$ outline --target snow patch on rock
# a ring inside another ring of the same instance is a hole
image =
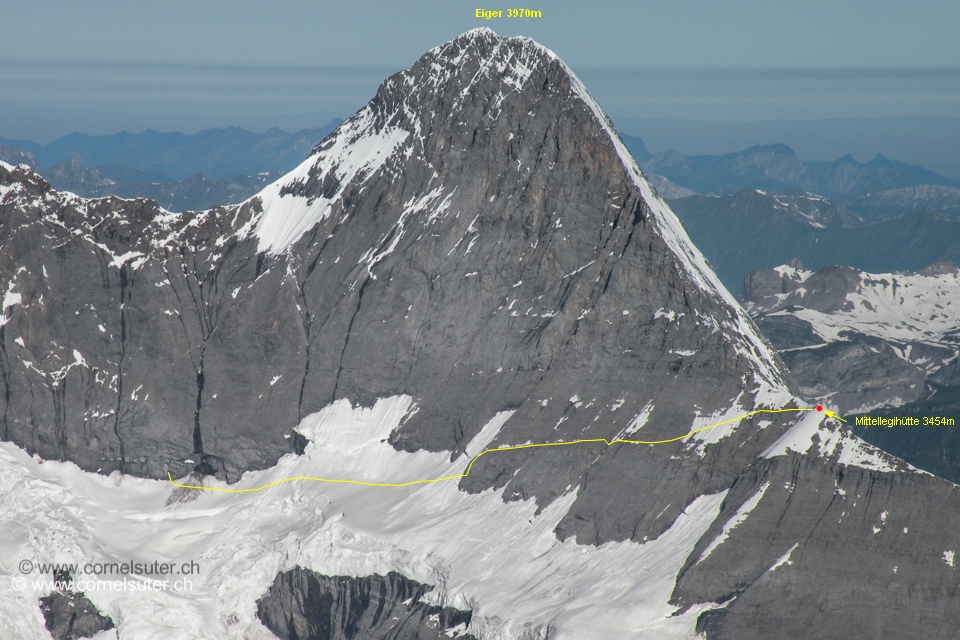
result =
[[[274,255],[284,253],[305,233],[329,215],[335,202],[342,196],[347,187],[356,187],[375,173],[407,139],[409,132],[396,127],[386,127],[378,132],[374,126],[374,112],[369,104],[335,131],[316,155],[310,157],[291,172],[267,187],[256,196],[261,202],[262,213],[252,231],[258,240],[258,251]],[[339,186],[333,194],[312,199],[284,191],[293,185],[305,183],[313,173],[320,180],[333,174]]]

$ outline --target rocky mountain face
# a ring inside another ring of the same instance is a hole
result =
[[[394,572],[384,576],[375,575],[363,578],[325,576],[297,567],[278,576],[268,592],[258,603],[258,617],[281,640],[437,640],[448,638],[477,639],[463,631],[470,623],[470,612],[422,603],[422,598],[433,587],[420,584]]]
[[[84,594],[75,592],[67,586],[72,579],[69,575],[54,575],[54,581],[61,587],[48,595],[40,598],[40,605],[46,628],[55,640],[77,640],[81,638],[93,638],[103,631],[107,631],[115,628],[114,622],[108,617],[102,616],[93,604]]]
[[[901,405],[929,395],[928,381],[949,385],[960,383],[957,366],[960,320],[954,308],[960,308],[960,271],[951,263],[938,263],[921,271],[872,274],[839,265],[814,271],[805,270],[799,260],[777,268],[748,273],[740,298],[765,335],[774,344],[799,383],[800,393],[809,398],[828,398],[845,414]]]
[[[0,362],[3,386],[2,438],[44,458],[73,461],[85,470],[160,478],[198,473],[235,483],[244,471],[272,468],[287,452],[361,451],[372,461],[403,454],[408,462],[471,459],[474,441],[491,447],[588,439],[582,445],[527,449],[482,456],[445,500],[474,500],[430,515],[428,524],[470,522],[494,490],[500,513],[515,513],[513,502],[537,505],[520,525],[550,515],[553,541],[540,538],[520,556],[496,555],[458,566],[456,557],[499,544],[501,531],[476,525],[427,543],[418,537],[426,521],[406,531],[419,545],[404,549],[395,519],[419,504],[385,497],[363,529],[324,542],[333,556],[367,543],[377,559],[428,557],[462,599],[492,580],[503,583],[500,623],[526,592],[505,580],[555,546],[584,545],[579,576],[602,559],[638,552],[644,563],[605,590],[539,592],[544,605],[526,613],[542,638],[553,617],[614,606],[626,593],[644,603],[644,619],[621,620],[641,637],[689,637],[697,626],[710,638],[885,636],[952,637],[959,617],[952,532],[960,525],[960,490],[872,448],[799,398],[778,354],[726,290],[637,166],[598,105],[562,61],[532,41],[478,29],[426,53],[411,69],[387,78],[371,102],[327,137],[299,167],[242,204],[176,215],[147,200],[85,199],[57,192],[27,167],[0,166],[0,277],[4,290]],[[345,419],[324,432],[308,426],[348,402],[374,409],[395,397],[408,398],[401,418],[381,438],[334,437],[354,424]],[[317,579],[284,580],[276,626],[300,619],[291,605],[310,600]],[[346,494],[343,518],[369,504],[363,495]],[[663,445],[608,446],[602,441],[627,437]],[[731,422],[677,441],[685,433],[726,420]],[[371,609],[350,604],[350,615],[362,619]],[[787,411],[736,419],[758,408]],[[540,580],[567,580],[549,569]]]
[[[459,451],[497,411],[518,410],[502,435],[505,443],[550,437],[615,436],[648,406],[651,438],[736,404],[748,410],[762,397],[785,389],[774,356],[683,234],[666,205],[655,197],[587,93],[561,62],[536,46],[484,36],[430,53],[409,72],[387,80],[369,105],[339,128],[299,169],[239,207],[171,217],[149,202],[85,201],[53,193],[39,178],[20,169],[8,172],[4,208],[13,216],[39,216],[33,225],[9,224],[11,248],[10,291],[22,299],[9,310],[11,403],[25,403],[8,413],[7,437],[47,457],[73,459],[86,468],[159,477],[185,473],[195,462],[226,478],[269,464],[291,448],[292,430],[301,418],[342,397],[368,405],[379,397],[409,393],[419,406],[391,440],[402,450]],[[464,485],[474,491],[507,483],[507,496],[549,502],[599,464],[623,465],[629,456],[599,463],[594,452],[561,452],[484,461]],[[661,529],[639,504],[631,515],[610,506],[613,519],[599,528],[571,513],[564,533],[597,542],[617,538],[626,521],[636,537],[646,536],[634,518]],[[664,493],[660,509],[677,515],[683,507]],[[60,266],[46,263],[55,246],[61,255],[77,252]],[[51,314],[41,331],[33,331],[33,314]],[[655,464],[633,472],[657,477]],[[729,472],[745,462],[732,453]],[[658,464],[676,466],[665,450]],[[24,390],[46,388],[42,400]],[[560,461],[567,471],[559,476],[551,472]]]

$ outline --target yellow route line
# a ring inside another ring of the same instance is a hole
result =
[[[484,450],[472,458],[464,473],[455,475],[396,483],[378,483],[347,479],[335,479],[300,475],[281,479],[257,487],[237,489],[178,484],[174,481],[170,472],[167,473],[170,484],[177,488],[192,489],[230,493],[246,493],[260,491],[270,487],[293,481],[312,481],[336,484],[346,484],[370,487],[405,487],[423,484],[429,484],[465,478],[469,475],[476,461],[488,453],[547,447],[567,446],[579,444],[602,443],[609,447],[618,444],[651,445],[665,444],[679,441],[701,432],[734,422],[738,422],[754,415],[764,413],[782,413],[817,410],[812,407],[809,408],[775,409],[758,409],[736,417],[696,429],[677,437],[662,440],[648,441],[625,439],[608,440],[604,438],[586,439],[504,446]],[[845,421],[833,412],[824,409],[825,416]]]

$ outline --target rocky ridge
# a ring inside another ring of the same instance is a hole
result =
[[[278,576],[268,592],[258,603],[258,616],[280,640],[334,639],[353,640],[440,640],[447,638],[477,639],[462,632],[470,624],[471,612],[422,603],[422,598],[433,587],[420,584],[394,572],[384,576],[375,575],[362,578],[325,576],[298,567]]]

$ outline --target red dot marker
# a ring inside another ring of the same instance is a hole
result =
[[[823,406],[818,404],[816,407],[816,409],[818,412],[822,412],[823,410]]]

